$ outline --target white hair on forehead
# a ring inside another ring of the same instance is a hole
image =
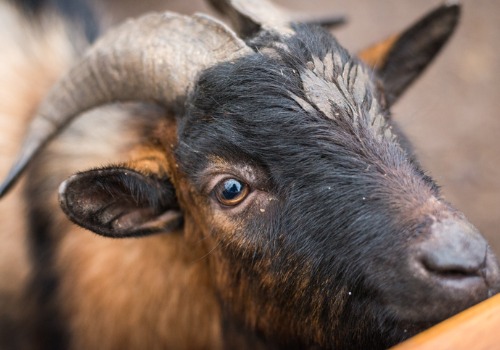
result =
[[[306,99],[302,99],[295,95],[291,96],[304,111],[310,112],[316,108],[329,119],[334,120],[340,117],[339,110],[344,111],[352,118],[353,127],[359,128],[363,125],[368,125],[377,138],[390,140],[395,137],[387,123],[386,118],[377,100],[370,71],[362,64],[343,56],[339,52],[329,51],[323,59],[313,55],[311,60],[307,63],[306,67],[300,74],[303,88]],[[365,109],[369,102],[369,110]],[[363,124],[359,118],[364,118]]]

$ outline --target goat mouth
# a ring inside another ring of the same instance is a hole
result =
[[[399,304],[385,305],[387,313],[387,319],[393,319],[397,326],[399,335],[405,337],[405,339],[425,330],[481,302],[498,293],[497,289],[487,289],[480,295],[474,295],[473,291],[469,298],[464,298],[462,293],[455,294],[449,293],[450,296],[442,295],[433,296],[431,293],[426,300],[414,300],[410,303],[406,304]],[[456,276],[451,276],[451,284],[453,284]]]
[[[485,300],[499,291],[494,288],[489,288],[482,276],[467,277],[465,283],[462,273],[447,273],[424,281],[415,281],[403,290],[385,290],[378,295],[379,301],[376,309],[385,310],[385,320],[394,320],[394,326],[398,327],[400,335],[411,336],[441,322],[470,307]]]

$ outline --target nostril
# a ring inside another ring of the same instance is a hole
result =
[[[430,273],[442,278],[451,279],[460,279],[470,277],[480,277],[483,263],[478,263],[478,261],[472,261],[464,260],[451,262],[444,259],[433,259],[436,257],[432,255],[427,255],[422,257],[422,261],[421,262],[424,268]]]
[[[420,240],[412,245],[408,259],[407,279],[411,288],[407,288],[410,292],[404,296],[405,300],[411,300],[411,305],[418,305],[415,312],[421,315],[432,315],[439,318],[445,318],[477,303],[499,292],[500,288],[500,268],[493,253],[485,240],[476,229],[463,218],[453,216],[451,218],[435,222],[431,225],[426,227],[427,231],[418,236]]]
[[[450,219],[434,223],[431,227],[431,236],[419,246],[418,260],[426,273],[444,280],[461,280],[473,277],[478,277],[483,278],[486,263],[487,247],[487,243],[475,228],[467,222],[460,220],[453,220]]]

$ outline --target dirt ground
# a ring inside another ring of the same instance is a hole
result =
[[[398,103],[392,111],[413,142],[423,165],[442,187],[444,197],[465,213],[489,240],[497,254],[500,255],[500,60],[500,0],[463,0],[463,14],[460,26],[455,36],[435,63]],[[441,2],[436,0],[389,0],[381,1],[359,0],[281,0],[275,2],[289,8],[312,13],[335,13],[348,15],[349,24],[335,32],[342,44],[354,52],[365,46],[400,30]],[[109,0],[97,0],[99,8],[114,15],[107,18],[110,23],[146,11],[167,9],[187,13],[210,10],[202,1],[156,0],[139,1]]]

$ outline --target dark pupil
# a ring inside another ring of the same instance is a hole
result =
[[[224,182],[224,188],[222,192],[222,197],[227,200],[232,200],[239,196],[241,193],[243,189],[243,184],[240,182],[234,179],[230,179]]]

